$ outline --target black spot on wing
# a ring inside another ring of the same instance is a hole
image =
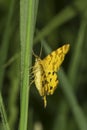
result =
[[[49,81],[45,80],[43,81],[42,82],[42,87],[46,86],[44,85],[47,84],[49,83],[47,82]]]
[[[46,78],[46,75],[44,75],[44,78]]]
[[[52,88],[54,87],[50,86],[50,90],[54,89]]]
[[[53,76],[55,72],[53,70],[52,74]]]
[[[48,72],[48,75],[52,74],[50,73],[52,72]]]
[[[50,78],[50,83],[52,80],[52,78]]]
[[[57,72],[53,71],[52,74],[53,75]]]
[[[59,80],[58,79],[57,77],[55,81]]]

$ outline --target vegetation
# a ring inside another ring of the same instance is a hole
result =
[[[0,38],[0,130],[38,130],[87,130],[87,78],[87,59],[86,61],[87,56],[86,51],[87,53],[87,39],[86,35],[87,31],[87,0],[78,0],[74,1],[64,0],[60,1],[54,0],[53,1],[47,0],[42,1],[36,0],[19,0],[21,1],[13,0],[1,0],[0,3]],[[39,55],[42,47],[41,59],[43,58],[52,51],[56,49],[66,43],[70,43],[70,50],[65,59],[63,64],[58,73],[59,84],[56,90],[52,96],[48,96],[47,99],[48,103],[45,109],[43,105],[43,101],[33,83],[30,87],[30,71],[31,67],[34,63],[35,57],[31,55],[33,50],[35,54]]]

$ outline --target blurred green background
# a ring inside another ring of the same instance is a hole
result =
[[[70,43],[70,50],[65,59],[63,63],[62,67],[58,73],[59,82],[60,82],[56,90],[52,96],[47,96],[47,101],[48,103],[46,108],[44,110],[43,101],[38,92],[34,84],[30,88],[29,97],[29,109],[28,126],[28,130],[87,130],[87,0],[72,0],[74,1],[64,0],[59,1],[57,0],[39,0],[37,7],[38,10],[35,16],[35,24],[33,48],[35,54],[39,55],[42,46],[42,54],[41,58],[43,58],[52,51],[56,49],[66,43]],[[21,42],[20,37],[20,22],[21,24],[20,15],[20,1],[14,0],[1,0],[0,3],[0,130],[5,130],[7,126],[12,130],[18,129],[19,125],[20,117],[20,104],[21,100],[20,96],[21,80],[20,58],[20,53],[21,49],[20,42]],[[34,64],[35,57],[32,55],[32,64]],[[36,11],[35,8],[32,10]]]

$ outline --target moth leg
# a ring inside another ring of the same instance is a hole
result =
[[[36,80],[31,80],[33,81],[30,81],[30,87],[35,81]]]

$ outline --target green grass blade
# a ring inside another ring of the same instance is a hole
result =
[[[4,76],[5,68],[3,67],[6,61],[7,55],[9,44],[10,37],[11,35],[12,27],[11,25],[10,27],[13,14],[14,8],[14,2],[16,1],[12,0],[10,6],[7,19],[6,26],[2,41],[2,45],[0,49],[0,69],[1,67],[0,76],[0,90],[2,88],[3,84]],[[1,93],[0,91],[0,111],[2,119],[3,125],[5,130],[10,130],[9,125],[7,119],[7,117],[4,105],[3,100]]]
[[[82,48],[84,40],[84,38],[87,26],[87,18],[83,17],[83,19],[82,19],[79,31],[78,36],[74,49],[71,60],[70,65],[68,72],[68,75],[71,83],[73,87],[76,86],[76,80],[78,75],[77,75],[79,67],[80,67],[81,60],[80,59],[81,56],[83,51]]]
[[[71,107],[71,109],[77,123],[79,130],[87,130],[87,121],[85,116],[82,110],[78,104],[78,103],[72,89],[72,87],[69,82],[63,70],[61,69],[58,74],[59,76],[60,83],[63,91],[66,97],[70,107]]]
[[[1,79],[0,77],[0,90],[1,89],[3,81],[2,79],[3,78],[4,75],[4,69],[3,64],[4,66],[7,56],[8,49],[9,45],[9,42],[11,34],[12,29],[11,22],[13,14],[14,8],[14,0],[12,0],[9,11],[7,19],[5,31],[2,39],[2,45],[0,49],[0,65],[1,71],[0,72],[0,76],[1,78],[2,77]]]
[[[8,125],[7,117],[4,105],[1,93],[0,94],[0,111],[3,124],[4,130],[10,130],[9,123]]]
[[[67,114],[67,106],[66,108],[67,105],[65,101],[63,99],[59,105],[57,105],[58,112],[57,110],[56,116],[57,114],[55,121],[54,122],[53,129],[51,130],[59,130],[57,129],[62,130],[66,130],[67,126],[67,117],[68,119]]]
[[[13,54],[15,55],[11,57],[4,65],[5,69],[6,68],[12,64],[14,62],[20,57],[20,53],[15,53],[17,54]]]
[[[54,17],[54,19],[50,22],[39,32],[34,40],[34,43],[36,43],[42,39],[50,33],[55,29],[62,25],[63,24],[71,19],[76,16],[77,13],[69,6],[65,8],[58,14],[58,15]]]
[[[18,96],[19,90],[20,80],[19,76],[20,78],[20,63],[19,65],[20,61],[20,60],[18,56],[20,55],[17,55],[17,58],[16,58],[14,63],[10,66],[8,74],[9,79],[10,83],[9,88],[8,103],[8,110],[9,116],[8,120],[9,124],[11,130],[14,130],[15,129],[15,125],[18,118],[19,110],[18,106],[17,105]]]
[[[20,3],[20,30],[21,46],[21,97],[20,102],[21,100],[20,113],[20,121],[19,130],[27,130],[27,122],[29,113],[28,112],[29,95],[29,88],[30,90],[29,83],[29,67],[31,63],[31,55],[32,51],[33,39],[34,29],[35,23],[34,19],[35,21],[35,9],[34,11],[35,4],[35,0],[31,1],[33,0],[21,0]]]

